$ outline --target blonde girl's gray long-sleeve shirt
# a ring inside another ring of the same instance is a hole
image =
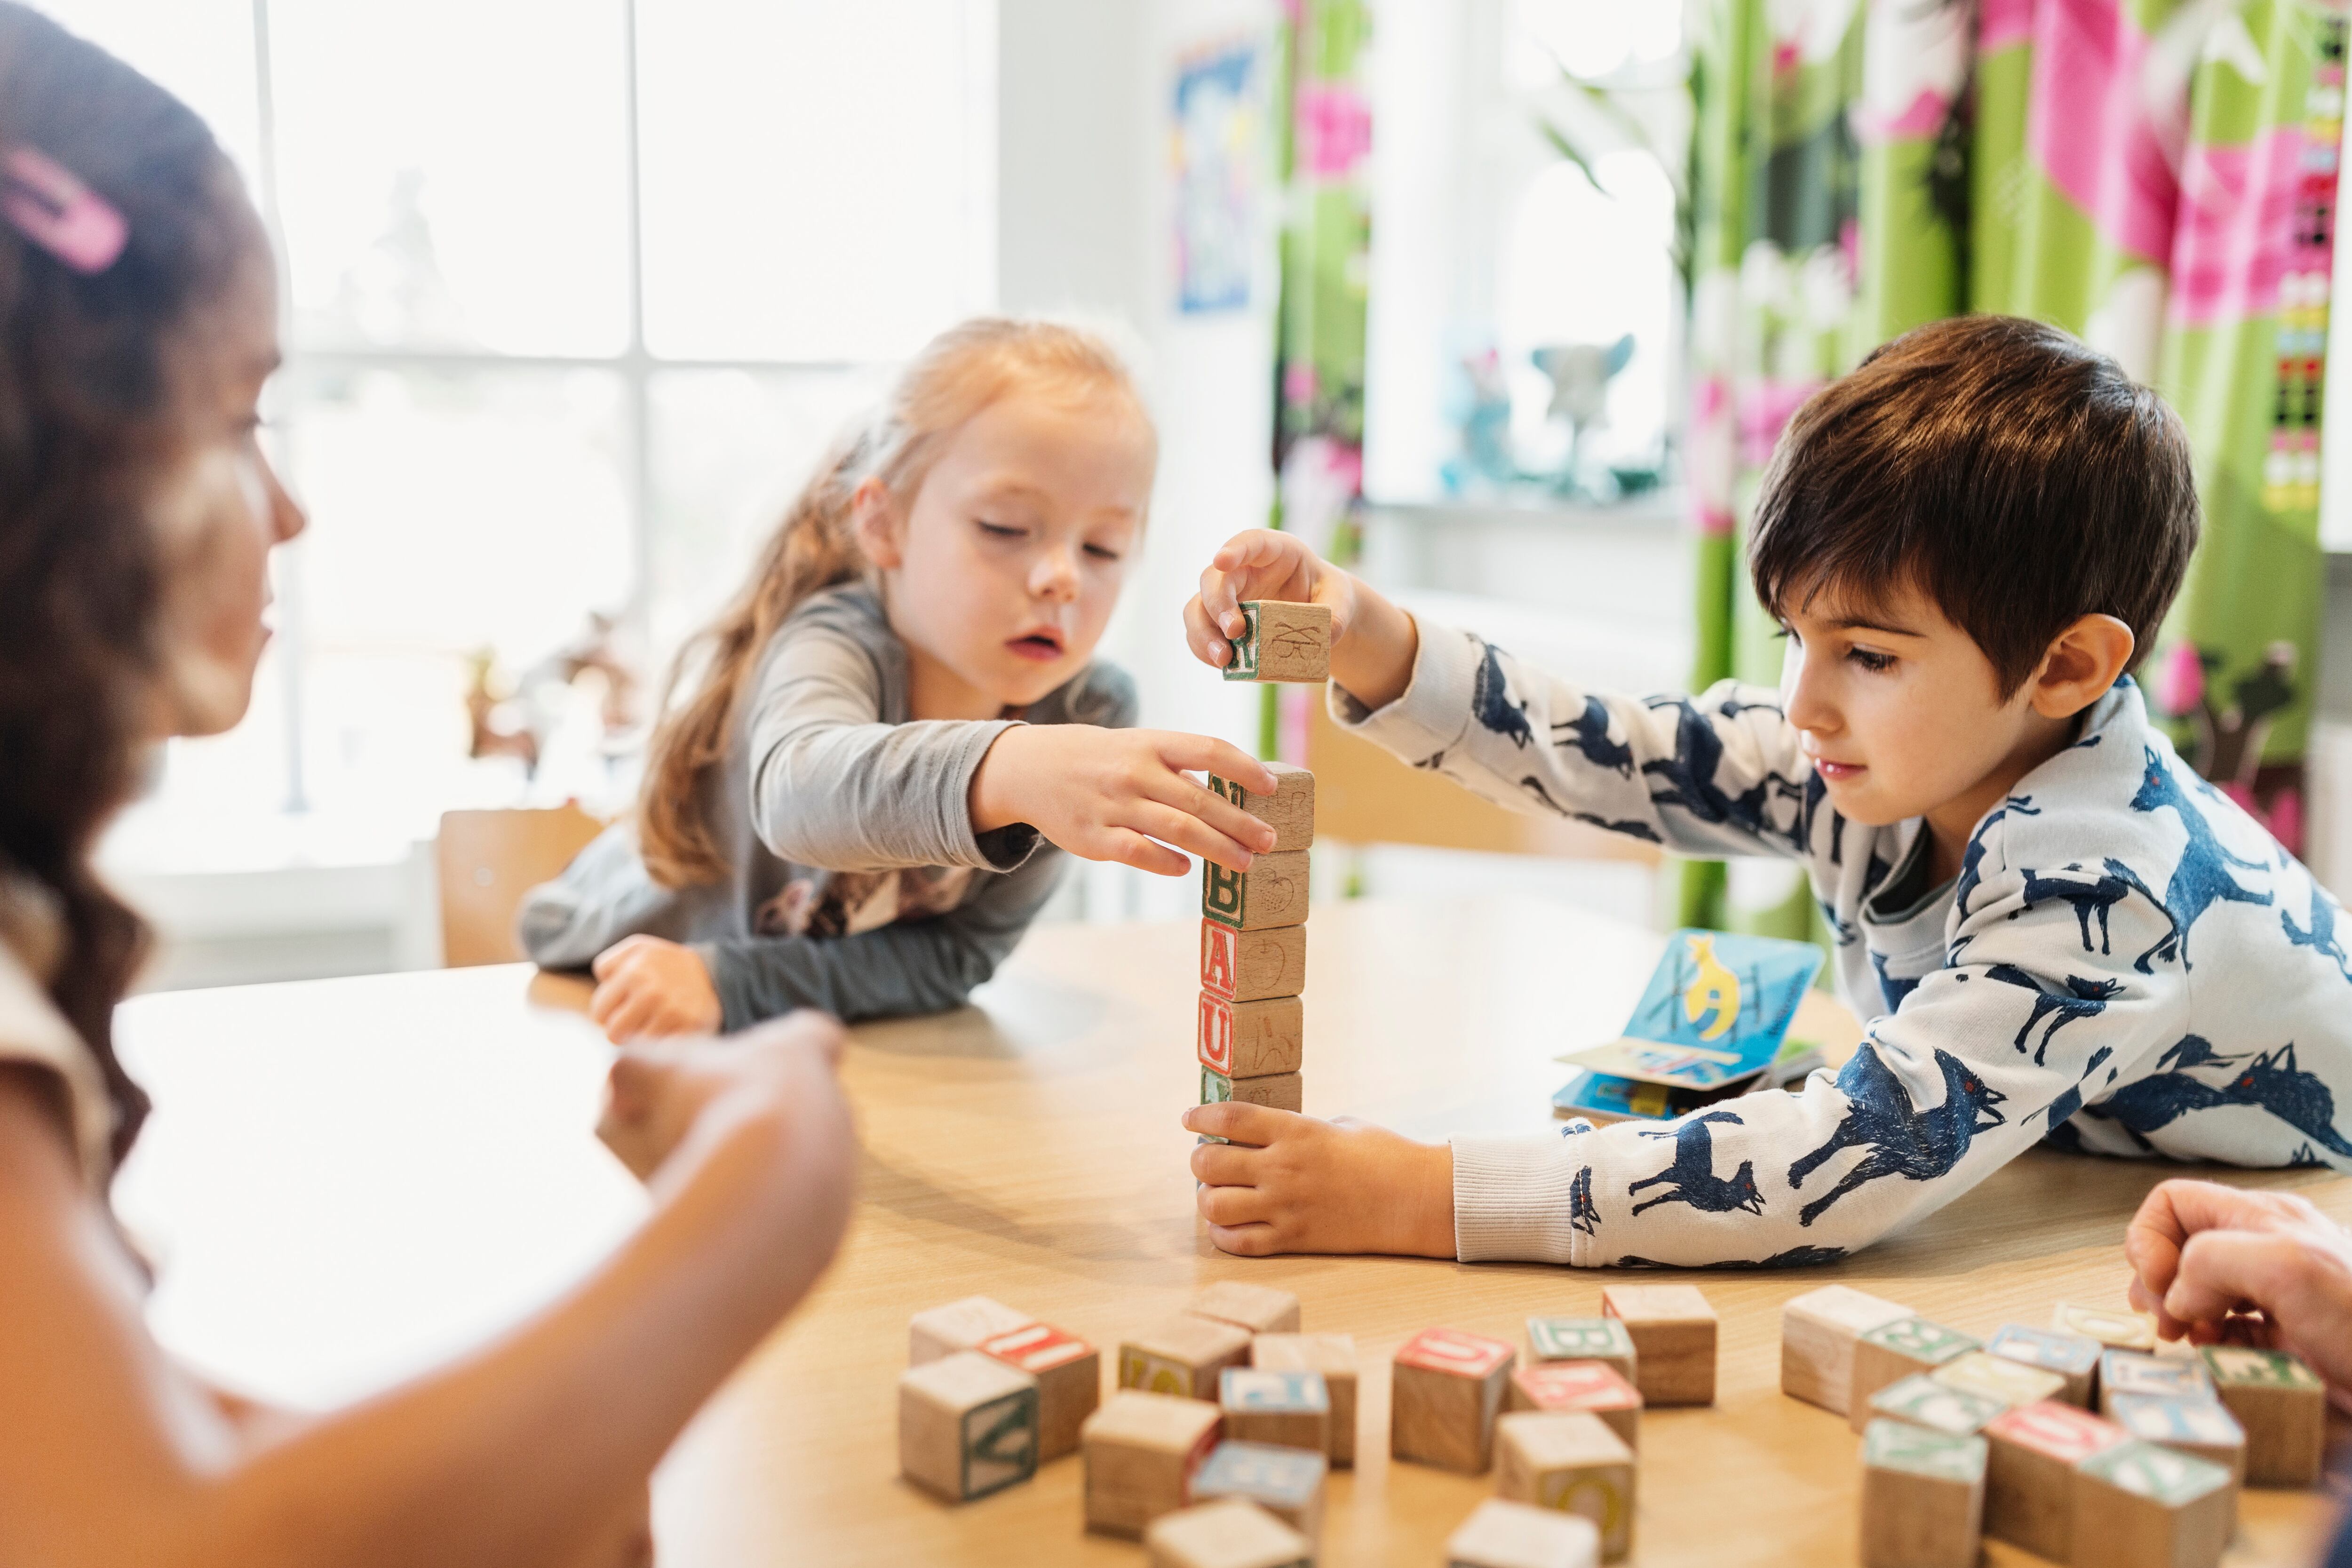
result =
[[[1130,726],[1136,710],[1132,682],[1115,667],[1097,661],[1021,713],[987,721],[920,721],[910,718],[908,656],[871,589],[855,584],[815,594],[790,615],[761,656],[725,763],[704,776],[704,812],[729,868],[722,880],[677,890],[660,886],[646,869],[631,824],[619,822],[585,848],[561,877],[525,896],[517,921],[524,952],[546,968],[583,968],[622,937],[643,932],[692,946],[709,968],[730,1030],[804,1005],[851,1020],[937,1011],[958,1005],[1009,953],[1054,889],[1063,856],[1025,824],[975,834],[967,805],[971,779],[994,740],[1015,722]]]
[[[1335,721],[1500,805],[1580,819],[1694,856],[1773,855],[1803,863],[1833,940],[1839,993],[1868,1026],[1843,1070],[1815,1072],[1800,1089],[1736,1097],[1666,1123],[1453,1140],[1458,1257],[1579,1265],[1773,1266],[1836,1258],[1937,1209],[2037,1142],[2106,1154],[2352,1170],[2339,1105],[2352,1093],[2352,980],[2335,900],[2246,813],[2181,763],[2126,679],[2086,711],[2075,742],[2027,774],[1973,829],[1956,879],[1932,887],[1922,822],[1863,826],[1832,808],[1773,690],[1724,681],[1697,697],[1605,697],[1528,668],[1476,637],[1424,623],[1408,689],[1376,713],[1331,686]]]

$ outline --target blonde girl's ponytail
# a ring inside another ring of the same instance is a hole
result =
[[[940,333],[908,363],[875,419],[836,443],[823,459],[764,547],[750,584],[717,617],[685,645],[673,666],[650,746],[636,816],[642,858],[653,879],[673,889],[723,879],[730,868],[706,818],[703,777],[727,759],[740,707],[764,652],[785,620],[808,596],[864,576],[868,566],[853,531],[853,497],[866,478],[878,479],[904,508],[954,432],[998,398],[1016,389],[1076,403],[1110,394],[1143,416],[1143,401],[1121,356],[1104,336],[1079,326],[1038,320],[975,318]]]

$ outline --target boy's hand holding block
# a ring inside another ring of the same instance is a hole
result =
[[[909,1321],[909,1365],[917,1365],[967,1350],[977,1349],[983,1341],[1028,1326],[1034,1321],[1030,1316],[987,1297],[976,1295],[916,1314]]]
[[[1333,1468],[1351,1467],[1354,1462],[1358,1386],[1356,1350],[1352,1336],[1342,1334],[1260,1333],[1252,1342],[1252,1366],[1271,1371],[1313,1371],[1324,1377],[1330,1410],[1330,1441],[1327,1452]]]
[[[1224,799],[1275,828],[1277,836],[1269,854],[1310,849],[1314,837],[1315,810],[1315,782],[1312,773],[1304,768],[1284,763],[1268,763],[1265,764],[1277,780],[1274,795],[1253,794],[1238,782],[1209,774],[1209,787]]]
[[[1297,1295],[1279,1289],[1234,1280],[1223,1280],[1202,1289],[1185,1310],[1190,1314],[1238,1327],[1254,1334],[1297,1333],[1302,1319]]]
[[[1311,1568],[1312,1545],[1305,1537],[1250,1501],[1229,1500],[1205,1503],[1160,1517],[1143,1531],[1149,1568]]]
[[[1581,1413],[1598,1415],[1629,1448],[1639,1452],[1639,1421],[1643,1402],[1637,1389],[1606,1363],[1586,1362],[1541,1363],[1517,1369],[1512,1375],[1506,1405],[1510,1412]]]
[[[1244,1365],[1248,1358],[1251,1335],[1235,1326],[1181,1313],[1123,1342],[1118,1355],[1118,1387],[1198,1399],[1214,1405],[1218,1395],[1220,1372],[1226,1367]]]
[[[2246,1463],[2246,1433],[2226,1407],[2211,1398],[2120,1393],[2109,1399],[2106,1415],[2137,1439],[2179,1451],[2214,1464],[2229,1472],[2233,1489],[2244,1482]]]
[[[1216,1405],[1187,1398],[1124,1390],[1111,1396],[1085,1424],[1083,1430],[1085,1515],[1087,1529],[1134,1538],[1154,1519],[1186,1506],[1192,1479],[1221,1436],[1222,1414]]]
[[[1936,1382],[2011,1407],[2045,1400],[2063,1400],[2066,1379],[2055,1373],[1978,1351],[1958,1355],[1929,1374]]]
[[[2153,1321],[2138,1313],[2084,1307],[2061,1302],[2053,1307],[2053,1328],[2093,1339],[2107,1348],[2153,1352],[2158,1345]]]
[[[1038,1382],[1040,1404],[1039,1459],[1045,1462],[1076,1450],[1083,1423],[1100,1403],[1100,1357],[1095,1347],[1049,1324],[1034,1322],[980,1342],[980,1352],[1033,1377]]]
[[[1975,1568],[1979,1559],[1986,1489],[1988,1443],[1982,1436],[1937,1432],[1894,1420],[1872,1420],[1864,1429],[1862,1455],[1864,1476],[1861,1511],[1861,1561],[1864,1568]]]
[[[1325,605],[1272,600],[1242,601],[1239,607],[1247,624],[1243,636],[1231,640],[1232,657],[1223,670],[1225,680],[1320,682],[1328,679],[1332,626],[1331,611]]]
[[[2201,1353],[2219,1398],[2243,1428],[2246,1436],[2245,1481],[2252,1486],[2309,1487],[2318,1480],[2324,1442],[2326,1402],[2323,1383],[2303,1361],[2289,1352],[2228,1345],[2205,1346]]]
[[[1712,1405],[1715,1396],[1717,1323],[1716,1314],[1700,1290],[1688,1285],[1612,1286],[1602,1289],[1602,1314],[1622,1321],[1635,1349],[1634,1384],[1648,1406]]]
[[[1596,1361],[1608,1365],[1628,1383],[1638,1385],[1638,1358],[1633,1341],[1625,1325],[1616,1318],[1531,1317],[1526,1321],[1529,1362]]]
[[[1320,1373],[1309,1371],[1279,1372],[1248,1367],[1226,1367],[1221,1373],[1220,1397],[1228,1437],[1234,1441],[1303,1448],[1328,1457],[1332,1415],[1328,1389]]]
[[[1304,924],[1243,932],[1206,917],[1202,923],[1201,989],[1205,995],[1237,1004],[1300,994],[1305,987],[1307,946]]]
[[[1990,1445],[1984,1532],[2062,1563],[2072,1561],[2075,1514],[2074,1468],[2086,1458],[2130,1439],[2119,1426],[2069,1405],[2047,1402],[2010,1410],[1986,1426],[1983,1434]]]
[[[1907,1376],[1932,1373],[1948,1363],[1981,1347],[1977,1340],[1915,1315],[1880,1325],[1861,1335],[1855,1343],[1847,1407],[1850,1426],[1858,1433],[1868,1424],[1871,1396],[1886,1385]]]
[[[978,1352],[961,1352],[906,1370],[899,1384],[899,1450],[901,1469],[906,1478],[954,1502],[977,1498],[1034,1477],[1039,1457],[1039,1398],[1037,1380]]]
[[[1212,861],[1203,861],[1202,918],[1245,933],[1303,924],[1309,917],[1309,854],[1306,851],[1256,855],[1247,872],[1234,872]]]
[[[2138,1441],[2126,1441],[2084,1459],[2075,1472],[2075,1518],[2073,1563],[2076,1568],[2217,1568],[2234,1522],[2234,1495],[2225,1470],[2196,1458]]]
[[[1324,1507],[1328,1461],[1322,1453],[1295,1447],[1226,1440],[1217,1444],[1192,1479],[1191,1496],[1201,1502],[1222,1498],[1244,1499],[1264,1509],[1313,1542],[1319,1540]]]
[[[2093,1406],[2103,1346],[2086,1336],[2007,1323],[2001,1327],[1986,1347],[1990,1354],[2059,1374],[2064,1381],[2060,1396],[2065,1402],[2086,1409]]]
[[[1916,1315],[1911,1309],[1847,1287],[1832,1285],[1790,1299],[1782,1309],[1781,1392],[1841,1415],[1848,1415],[1855,1345],[1864,1332]]]
[[[1633,1453],[1594,1415],[1530,1412],[1503,1415],[1496,1424],[1497,1496],[1580,1515],[1592,1521],[1599,1532],[1601,1561],[1622,1561],[1632,1551],[1635,1510],[1636,1466]]]
[[[1451,1329],[1433,1328],[1415,1336],[1397,1351],[1392,1366],[1391,1456],[1471,1474],[1484,1473],[1490,1466],[1494,1428],[1517,1352],[1504,1342]]]
[[[2011,1406],[2004,1402],[1948,1385],[1929,1375],[1914,1374],[1890,1384],[1872,1395],[1869,1404],[1873,1421],[1892,1420],[1955,1436],[1973,1436]]]
[[[1596,1568],[1599,1559],[1598,1529],[1584,1517],[1501,1499],[1492,1499],[1481,1503],[1445,1542],[1445,1562],[1449,1568]]]
[[[2156,1356],[2131,1351],[2103,1351],[2099,1364],[2098,1406],[2102,1415],[2107,1414],[2115,1396],[2152,1396],[2213,1401],[2218,1397],[2203,1360],[2196,1356]]]

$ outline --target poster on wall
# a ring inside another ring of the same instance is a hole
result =
[[[1179,308],[1188,315],[1247,309],[1257,263],[1265,125],[1263,50],[1254,42],[1233,42],[1191,56],[1179,65],[1173,98],[1175,265]]]

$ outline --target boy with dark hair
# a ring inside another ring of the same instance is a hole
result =
[[[1664,1127],[1634,1123],[1433,1145],[1240,1103],[1196,1108],[1185,1125],[1233,1141],[1195,1150],[1201,1209],[1227,1251],[1383,1251],[1598,1266],[1635,1259],[1682,1265],[1826,1260],[1948,1203],[2037,1141],[2112,1154],[2352,1168],[2334,1103],[2352,1084],[2352,986],[2332,898],[2255,823],[2179,762],[2127,673],[2151,645],[2198,539],[2198,510],[2184,432],[2157,395],[2060,331],[2010,318],[1940,321],[1891,342],[1797,413],[1765,479],[1750,534],[1751,576],[1790,640],[1780,692],[1724,682],[1699,697],[1610,698],[1527,668],[1481,639],[1416,621],[1286,534],[1248,531],[1216,553],[1185,616],[1196,655],[1222,666],[1241,599],[1311,599],[1333,609],[1330,709],[1341,723],[1498,803],[1601,823],[1696,856],[1772,854],[1804,863],[1834,940],[1838,989],[1869,1026],[1851,1062],[1791,1091],[1743,1096]]]

